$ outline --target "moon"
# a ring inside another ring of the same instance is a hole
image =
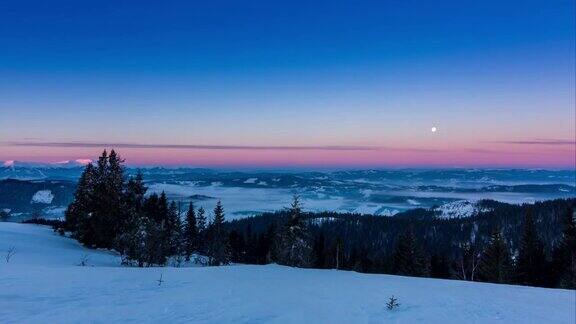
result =
[[[438,130],[439,129],[435,126],[433,126],[432,128],[431,126],[431,131],[432,133],[436,133]]]

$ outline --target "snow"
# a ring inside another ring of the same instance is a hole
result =
[[[381,210],[379,215],[384,216],[395,216],[399,211],[394,209],[390,209],[384,208],[386,209]]]
[[[28,224],[0,223],[0,252],[14,246],[16,252],[8,264],[1,258],[0,271],[0,323],[75,323],[82,322],[99,323],[122,322],[265,323],[414,323],[575,323],[576,293],[569,290],[539,288],[369,274],[330,270],[295,269],[276,265],[179,268],[127,268],[119,266],[120,258],[109,252],[84,249],[73,240],[56,234],[47,227]],[[384,305],[393,294],[401,305],[397,310],[388,311]],[[77,265],[83,255],[88,255],[88,267],[82,267]],[[163,282],[158,284],[161,275]]]
[[[445,204],[444,204],[434,209],[436,211],[440,212],[439,218],[451,218],[470,217],[480,212],[485,212],[490,210],[486,208],[480,208],[475,202],[471,202],[466,200],[460,200]]]
[[[66,211],[67,207],[63,206],[53,206],[43,209],[43,218],[56,219],[63,219]]]
[[[31,200],[32,203],[34,203],[51,204],[52,200],[53,200],[54,196],[51,191],[52,190],[40,190],[34,194]]]

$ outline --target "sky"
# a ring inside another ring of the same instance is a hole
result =
[[[19,1],[0,1],[0,161],[11,160],[53,162],[97,157],[103,148],[116,148],[129,164],[222,167],[499,167],[576,168],[575,64],[576,12],[574,0],[530,1],[280,1]]]

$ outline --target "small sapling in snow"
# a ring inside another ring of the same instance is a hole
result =
[[[386,304],[386,306],[388,309],[389,310],[393,310],[399,307],[401,305],[398,302],[397,298],[396,298],[393,296],[391,296]]]

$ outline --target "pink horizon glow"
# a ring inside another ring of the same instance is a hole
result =
[[[493,148],[474,149],[462,148],[425,150],[421,149],[387,149],[342,151],[336,150],[281,150],[269,149],[265,150],[237,149],[210,150],[198,149],[185,150],[179,149],[150,149],[124,148],[116,149],[129,165],[201,166],[206,167],[508,167],[547,168],[576,168],[576,151],[573,145],[559,147],[537,146],[519,147],[506,144],[504,148],[497,145]],[[7,147],[0,152],[0,161],[14,160],[36,162],[59,162],[65,160],[75,160],[85,162],[89,159],[95,160],[102,150],[114,147],[90,148],[55,148]]]

